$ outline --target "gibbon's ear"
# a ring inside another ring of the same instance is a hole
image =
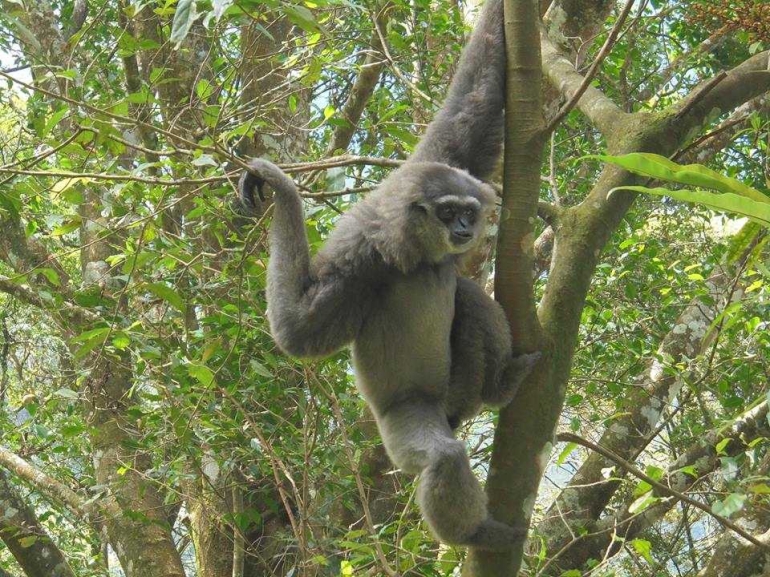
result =
[[[425,215],[427,215],[429,211],[428,210],[428,206],[424,203],[417,201],[416,201],[411,204],[411,208],[416,212]]]

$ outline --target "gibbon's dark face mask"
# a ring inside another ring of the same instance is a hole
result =
[[[449,238],[452,244],[459,248],[473,240],[476,235],[476,222],[478,218],[478,208],[469,203],[446,202],[438,205],[436,209],[436,214],[439,219],[447,228],[449,232]]]

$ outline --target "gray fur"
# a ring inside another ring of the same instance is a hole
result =
[[[444,542],[496,550],[508,548],[527,531],[492,520],[487,510],[485,494],[472,472],[463,443],[455,440],[452,431],[461,421],[475,415],[484,403],[501,406],[511,401],[520,383],[538,359],[540,353],[512,357],[510,330],[501,307],[470,280],[456,277],[456,260],[478,240],[495,199],[493,190],[472,175],[484,176],[491,170],[500,148],[504,75],[502,0],[488,0],[477,29],[464,53],[446,103],[411,160],[390,175],[375,191],[344,214],[316,257],[310,260],[300,196],[293,182],[268,160],[251,160],[251,172],[243,176],[240,189],[243,202],[251,207],[265,182],[274,190],[275,213],[270,232],[271,256],[268,269],[268,317],[275,342],[288,354],[302,357],[325,356],[351,343],[357,386],[373,410],[390,460],[407,473],[422,474],[417,500],[430,529]]]

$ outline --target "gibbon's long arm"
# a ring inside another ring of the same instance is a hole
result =
[[[281,349],[292,356],[303,357],[326,356],[345,346],[353,340],[361,324],[368,291],[356,279],[353,271],[313,278],[301,198],[293,181],[275,165],[263,159],[252,159],[249,164],[254,173],[245,173],[239,185],[241,201],[247,208],[255,205],[254,193],[262,194],[261,188],[266,182],[274,191],[274,213],[270,233],[270,255],[267,279],[268,317],[274,339]]]
[[[475,177],[483,179],[492,172],[500,154],[503,136],[504,119],[503,112],[505,95],[506,63],[503,12],[503,0],[487,0],[475,29],[462,55],[458,68],[450,85],[448,96],[409,160],[414,161],[438,161],[466,170]]]

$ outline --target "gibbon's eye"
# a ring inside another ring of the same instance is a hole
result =
[[[443,222],[451,222],[455,217],[455,212],[454,208],[448,205],[442,205],[437,208],[436,213],[437,217]]]
[[[473,208],[468,208],[463,211],[463,217],[470,223],[474,223],[476,219],[476,212]]]

